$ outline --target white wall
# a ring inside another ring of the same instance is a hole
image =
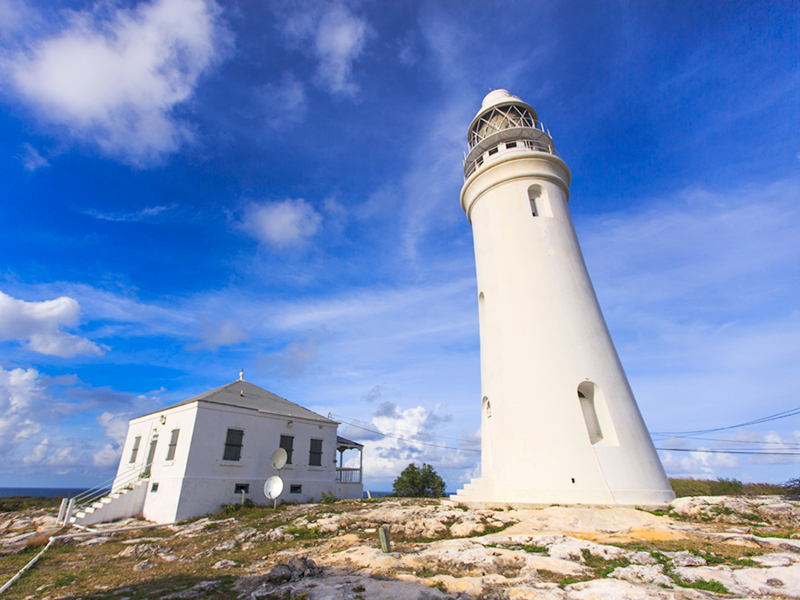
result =
[[[280,417],[249,410],[202,402],[198,412],[195,431],[195,442],[185,474],[177,520],[218,510],[222,504],[240,502],[242,495],[233,493],[236,484],[250,484],[249,493],[245,496],[258,504],[265,504],[269,502],[263,493],[263,485],[269,477],[277,474],[269,462],[270,455],[279,447],[281,434],[294,436],[293,463],[282,469],[280,475],[284,482],[284,490],[278,502],[307,501],[320,498],[322,492],[334,492],[336,447],[336,425],[319,423],[295,417]],[[234,462],[222,460],[228,428],[244,430],[241,460]],[[322,439],[322,466],[308,466],[311,438]],[[291,493],[291,485],[301,485],[301,493]]]
[[[475,500],[524,503],[660,504],[674,497],[638,409],[609,334],[584,262],[566,202],[571,173],[560,157],[520,149],[501,150],[465,182],[461,202],[473,226],[479,299],[482,394],[491,404],[491,417],[482,406],[482,472],[484,483],[476,486],[488,497]],[[592,381],[602,390],[596,401],[598,418],[613,427],[613,435],[592,444],[577,392],[583,381]],[[540,216],[532,216],[528,192],[532,184],[543,188]]]

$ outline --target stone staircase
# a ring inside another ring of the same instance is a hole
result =
[[[82,526],[92,525],[97,523],[108,522],[127,517],[133,517],[142,513],[149,479],[140,479],[124,489],[101,498],[90,505],[80,508],[75,515],[69,518],[69,523]]]

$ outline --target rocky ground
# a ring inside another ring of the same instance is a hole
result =
[[[548,599],[571,600],[605,599],[800,598],[800,538],[800,504],[774,496],[755,497],[698,497],[677,499],[665,512],[656,514],[632,509],[602,509],[553,506],[542,510],[465,510],[446,503],[405,500],[356,501],[223,511],[215,516],[166,527],[113,532],[108,529],[147,524],[132,520],[97,527],[97,531],[53,544],[35,567],[23,575],[3,596],[9,599],[134,599],[225,598],[333,600],[379,598],[399,600],[444,599]],[[42,549],[50,536],[75,532],[55,528],[52,512],[31,510],[0,515],[0,584],[6,581]],[[387,526],[393,546],[390,553],[381,552],[378,529]]]

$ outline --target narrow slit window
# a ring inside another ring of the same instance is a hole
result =
[[[224,449],[223,460],[228,461],[240,461],[241,457],[241,451],[243,444],[243,431],[236,429],[228,429]]]
[[[311,439],[310,443],[309,466],[322,466],[322,450],[323,440],[319,439]]]
[[[594,384],[587,382],[581,385],[577,393],[591,443],[595,444],[603,439],[603,434],[596,410],[594,395]]]
[[[168,449],[166,460],[169,461],[174,460],[177,444],[179,432],[179,429],[175,429],[171,431],[171,436],[169,444]]]
[[[140,445],[141,440],[141,436],[137,436],[134,438],[134,442],[129,462],[131,463],[135,463]]]

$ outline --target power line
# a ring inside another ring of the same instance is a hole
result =
[[[721,449],[717,450],[709,449],[697,449],[675,448],[656,448],[656,450],[680,452],[716,453],[727,454],[763,455],[792,456],[800,456],[800,452],[780,452],[758,451],[732,450],[727,450]]]
[[[779,445],[784,449],[791,450],[795,449],[800,451],[800,444],[791,444],[783,442],[771,442],[767,441],[745,440],[727,439],[719,438],[708,438],[691,436],[672,435],[666,436],[660,441],[664,441],[672,438],[685,439],[695,441],[702,441],[723,442],[737,444]]]
[[[800,406],[786,411],[734,425],[723,427],[692,431],[664,432],[652,432],[652,435],[691,435],[695,434],[700,435],[702,434],[728,430],[751,425],[759,424],[781,419],[786,418],[800,414]]]

